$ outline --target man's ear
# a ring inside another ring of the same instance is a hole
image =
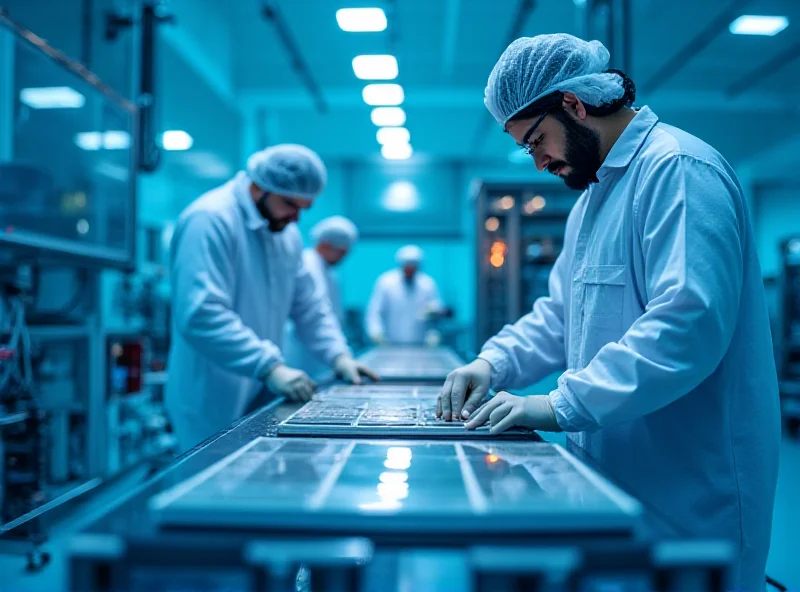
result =
[[[585,106],[581,100],[577,98],[575,94],[570,92],[563,93],[562,104],[563,109],[581,121],[586,119],[587,115]]]

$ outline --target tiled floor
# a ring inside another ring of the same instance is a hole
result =
[[[767,573],[790,588],[791,592],[800,592],[800,442],[785,439],[782,447],[781,466],[773,525],[773,537]],[[81,527],[94,514],[90,508],[77,515],[64,527],[64,531],[48,548],[54,555],[53,562],[40,574],[33,576],[24,573],[24,562],[21,558],[0,555],[0,592],[60,592],[67,589],[63,581],[65,565],[59,551],[59,539]],[[127,481],[119,485],[119,491],[131,487],[131,483]],[[115,496],[115,492],[109,490],[104,497],[112,500]]]

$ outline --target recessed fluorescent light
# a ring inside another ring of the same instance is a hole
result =
[[[391,211],[406,212],[418,209],[420,200],[418,191],[415,185],[407,181],[394,181],[382,195],[381,201],[384,208]]]
[[[337,23],[342,30],[348,32],[376,32],[385,30],[387,26],[387,21],[385,13],[382,8],[347,8],[338,10],[336,14]]]
[[[381,153],[383,157],[389,160],[404,160],[410,158],[413,152],[413,150],[410,144],[399,144],[396,143],[392,144],[384,144],[381,149]]]
[[[124,131],[115,131],[106,131],[103,135],[103,147],[108,150],[118,150],[127,149],[130,147],[131,139],[129,134]]]
[[[394,126],[401,126],[405,124],[406,120],[406,115],[403,109],[399,107],[377,107],[372,110],[371,117],[372,123],[379,127]]]
[[[85,97],[81,94],[70,87],[42,87],[40,88],[25,88],[20,91],[20,101],[31,108],[37,109],[80,108],[85,104]]]
[[[370,84],[364,87],[362,94],[363,99],[368,105],[379,106],[394,106],[402,104],[404,100],[404,92],[402,86],[395,84]]]
[[[354,72],[357,78],[365,80],[392,80],[396,78],[398,74],[398,65],[395,57],[391,55],[359,55],[352,60],[352,64]]]
[[[168,130],[163,133],[162,138],[162,145],[165,151],[184,151],[190,149],[193,144],[193,139],[187,132],[180,130]]]
[[[745,35],[752,35],[773,36],[788,27],[789,21],[787,17],[783,16],[743,15],[732,22],[729,27],[730,33]]]
[[[120,150],[129,149],[131,142],[130,133],[120,130],[110,130],[104,132],[94,131],[77,133],[74,139],[75,144],[81,149],[89,151],[96,151],[101,149],[112,150]]]
[[[83,132],[76,134],[74,140],[75,144],[81,149],[89,151],[95,151],[101,149],[103,146],[103,134],[100,132]]]
[[[378,143],[383,144],[408,144],[410,141],[410,133],[405,127],[385,127],[378,130],[376,135]]]

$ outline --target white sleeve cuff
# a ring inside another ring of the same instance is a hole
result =
[[[492,388],[496,390],[500,389],[506,381],[509,368],[509,363],[505,354],[497,350],[491,349],[484,349],[477,357],[486,361],[492,366]]]
[[[556,415],[557,422],[564,431],[575,432],[590,431],[599,427],[597,423],[585,414],[580,412],[578,409],[580,405],[566,383],[567,372],[558,379],[558,387],[549,394],[550,400]]]

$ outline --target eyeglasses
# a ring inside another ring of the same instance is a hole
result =
[[[286,197],[279,196],[282,203],[289,208],[296,211],[299,211],[308,207],[304,204],[298,203],[295,199]],[[270,194],[270,192],[265,191],[262,196],[261,200],[265,201]]]
[[[522,150],[529,156],[533,156],[535,150],[538,146],[539,141],[535,142],[532,146],[529,142],[532,135],[547,115],[549,114],[550,110],[546,110],[537,120],[525,134],[522,139],[521,146]]]
[[[291,199],[287,198],[282,198],[282,202],[288,207],[296,211],[298,211],[302,209],[302,208],[298,203]]]

